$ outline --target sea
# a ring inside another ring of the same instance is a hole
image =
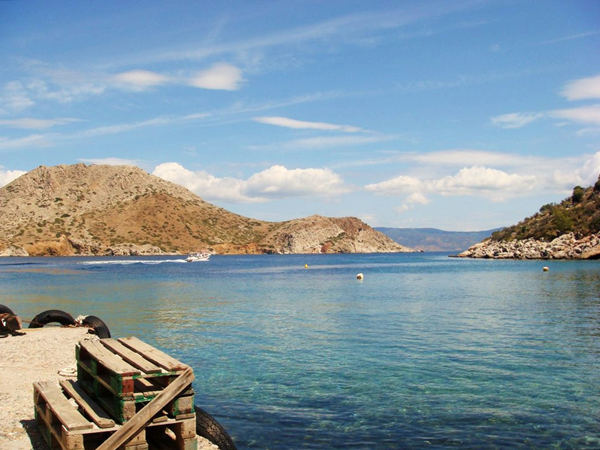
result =
[[[0,302],[27,321],[46,309],[59,309],[74,315],[96,315],[106,323],[114,337],[136,336],[192,366],[195,374],[196,404],[216,418],[240,449],[567,449],[600,448],[600,261],[530,261],[457,259],[443,253],[385,254],[212,256],[209,262],[186,263],[182,257],[0,258]]]

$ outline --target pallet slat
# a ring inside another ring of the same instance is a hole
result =
[[[77,430],[81,430],[93,428],[93,424],[84,417],[67,399],[64,395],[60,387],[50,382],[34,382],[34,390],[40,394],[44,399],[47,405],[62,424],[68,431]]]
[[[135,337],[129,337],[127,338],[119,338],[118,341],[127,347],[141,354],[145,358],[168,371],[184,371],[190,367],[186,365],[157,349]]]
[[[83,340],[78,344],[99,362],[108,368],[113,372],[122,376],[140,375],[140,370],[132,366],[107,349],[97,341]]]
[[[115,426],[115,422],[109,417],[107,413],[94,402],[74,380],[61,380],[60,383],[61,387],[70,395],[99,428],[110,428]]]
[[[135,352],[118,341],[111,338],[100,340],[103,346],[104,346],[119,356],[128,363],[140,370],[146,373],[158,373],[162,372],[162,368],[154,364],[150,361],[146,359],[138,353]]]

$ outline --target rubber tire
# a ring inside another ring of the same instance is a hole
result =
[[[196,434],[205,438],[214,444],[218,446],[220,450],[237,450],[237,449],[231,438],[222,426],[207,412],[195,405],[196,421]]]
[[[75,321],[73,317],[69,314],[63,311],[59,310],[47,310],[35,316],[29,324],[29,328],[41,328],[47,324],[57,322],[64,326],[75,325]]]
[[[111,334],[106,324],[99,318],[95,316],[89,315],[82,320],[83,325],[91,326],[100,339],[111,338]]]
[[[6,313],[13,314],[14,316],[14,312],[8,307],[4,305],[0,305],[0,314]]]

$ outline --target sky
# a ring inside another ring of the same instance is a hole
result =
[[[76,1],[0,0],[0,187],[40,165],[79,164],[132,164],[164,179],[183,185],[209,202],[245,216],[268,221],[282,221],[312,215],[359,217],[371,226],[402,227],[431,227],[452,231],[486,230],[511,225],[537,212],[542,205],[568,197],[576,185],[592,186],[600,173],[600,2],[595,0],[519,0],[387,1],[371,0],[283,1]]]

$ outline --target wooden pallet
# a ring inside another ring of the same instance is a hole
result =
[[[103,445],[125,426],[114,422],[103,409],[88,396],[78,383],[71,381],[61,381],[60,386],[49,382],[34,382],[34,400],[36,421],[45,439],[52,450],[94,450]],[[128,436],[126,441],[113,448],[120,450],[146,450],[163,447],[166,440],[168,449],[193,450],[197,449],[196,424],[195,417],[184,419],[169,418],[166,411],[161,411],[148,419],[148,423],[138,427]]]
[[[77,373],[79,384],[121,424],[132,418],[142,407],[153,399],[189,367],[166,354],[134,337],[128,338],[92,340],[83,340],[76,347]],[[172,418],[181,419],[194,413],[194,392],[190,384],[184,391],[167,405],[166,410]]]

